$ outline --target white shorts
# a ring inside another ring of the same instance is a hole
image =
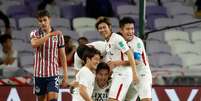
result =
[[[151,74],[147,73],[139,73],[138,75],[140,82],[139,80],[139,84],[136,85],[132,84],[131,85],[129,88],[128,92],[126,96],[126,101],[135,101],[137,98],[138,95],[140,98],[141,99],[148,98],[152,98],[151,96],[152,82],[152,78]]]
[[[119,70],[113,71],[112,78],[112,82],[111,87],[109,93],[109,98],[115,99],[119,101],[123,101],[124,100],[127,93],[128,89],[131,84],[132,80],[132,72],[131,67],[118,67],[116,68],[121,68],[120,72]]]

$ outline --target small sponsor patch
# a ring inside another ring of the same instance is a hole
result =
[[[119,41],[119,45],[122,49],[123,48],[125,47],[122,41],[120,43]]]

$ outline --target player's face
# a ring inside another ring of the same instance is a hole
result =
[[[112,34],[111,30],[111,26],[109,26],[105,23],[101,23],[99,24],[97,29],[100,34],[106,39],[108,39],[111,35]]]
[[[93,69],[97,69],[96,68],[100,61],[100,55],[99,54],[95,54],[97,55],[93,55],[95,56],[90,59],[91,62],[90,63],[93,68]]]
[[[129,41],[133,39],[133,36],[135,32],[134,25],[135,24],[130,23],[129,24],[125,24],[121,29],[121,33],[126,41]]]
[[[46,16],[38,18],[39,25],[42,30],[47,31],[48,29],[49,27],[50,29],[50,17]]]
[[[107,83],[109,76],[109,71],[107,69],[104,69],[100,70],[100,71],[96,73],[96,81],[98,85],[103,87],[103,86],[107,85]]]

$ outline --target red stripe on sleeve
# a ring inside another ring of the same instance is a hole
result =
[[[119,98],[119,96],[122,89],[123,84],[122,83],[119,87],[116,98],[116,100],[120,101],[118,100]]]

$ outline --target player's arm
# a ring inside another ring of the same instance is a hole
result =
[[[84,85],[80,84],[79,87],[80,94],[85,101],[93,101],[91,97],[88,95],[87,90],[87,89]]]
[[[133,54],[132,54],[131,50],[127,50],[129,51],[126,51],[126,53],[128,57],[129,62],[132,69],[133,77],[134,83],[138,83],[139,81],[137,74],[136,65]]]
[[[66,58],[65,49],[66,48],[62,47],[60,49],[59,47],[59,51],[60,55],[59,53],[60,56],[59,57],[61,61],[61,64],[63,68],[64,78],[63,79],[62,86],[66,87],[67,85],[68,78],[67,71],[67,63]]]
[[[109,65],[114,68],[118,66],[129,66],[130,64],[128,60],[124,60],[126,61],[109,61],[108,64]],[[135,61],[136,65],[140,64],[140,61],[136,60]]]
[[[49,33],[47,34],[43,37],[39,38],[35,38],[37,37],[31,39],[31,44],[33,48],[36,48],[44,44],[45,41],[48,40],[49,37],[55,34],[53,33]]]

